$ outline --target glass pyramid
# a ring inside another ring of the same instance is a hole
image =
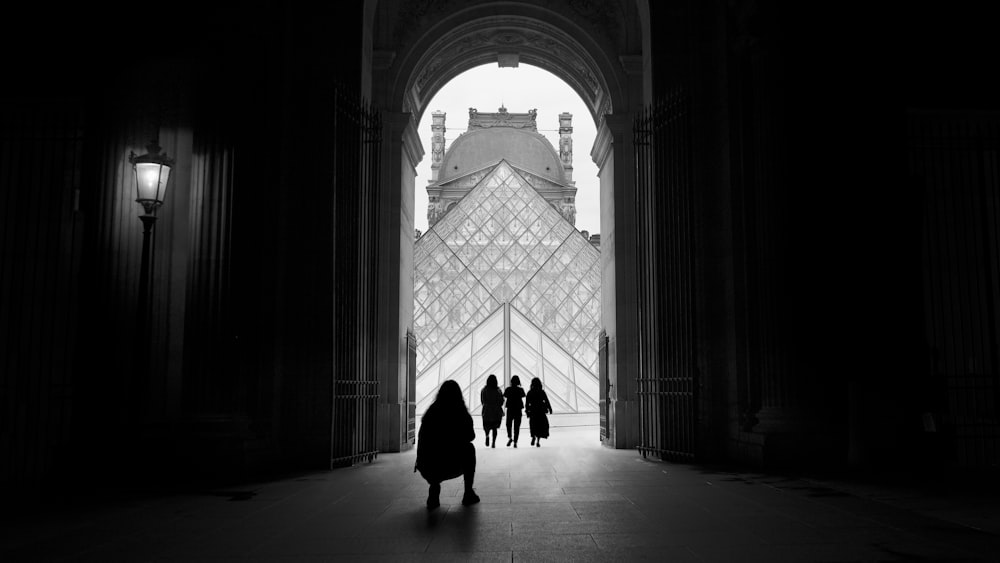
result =
[[[518,375],[526,389],[532,377],[540,377],[556,413],[597,412],[597,339],[600,328],[600,289],[599,252],[534,190],[532,186],[505,161],[501,161],[465,197],[415,243],[414,331],[418,339],[417,376],[418,414],[426,411],[442,381],[453,378],[464,389],[470,412],[480,412],[479,392],[489,374],[495,374],[503,388],[511,375]]]

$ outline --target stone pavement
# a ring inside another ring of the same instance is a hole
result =
[[[413,470],[415,453],[382,454],[370,464],[224,489],[138,496],[114,496],[50,507],[23,514],[6,514],[0,538],[0,561],[549,561],[1000,561],[1000,538],[996,529],[997,505],[992,497],[969,505],[970,497],[928,498],[839,483],[724,470],[646,460],[633,451],[601,448],[594,427],[556,428],[540,449],[529,447],[526,435],[515,450],[499,439],[496,450],[477,442],[478,468],[476,488],[483,502],[470,507],[461,506],[461,479],[444,483],[440,508],[429,512],[424,505],[428,487]]]

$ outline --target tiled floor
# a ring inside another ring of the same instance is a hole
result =
[[[601,448],[592,428],[557,428],[541,448],[530,448],[524,436],[518,449],[477,445],[478,469],[476,488],[483,503],[470,507],[461,506],[461,479],[444,483],[440,508],[429,513],[425,508],[426,484],[413,472],[414,452],[381,456],[371,464],[220,491],[110,501],[21,518],[8,518],[0,535],[0,558],[4,561],[39,560],[132,561],[331,561],[335,560],[520,561],[993,561],[1000,560],[996,505],[960,506],[919,502],[916,495],[878,498],[878,491],[838,488],[837,484],[722,471],[645,460],[634,452]],[[976,530],[963,517],[981,525]]]

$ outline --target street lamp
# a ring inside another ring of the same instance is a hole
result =
[[[137,202],[143,205],[146,215],[139,218],[152,217],[150,223],[155,222],[155,210],[162,204],[170,173],[174,160],[161,153],[161,149],[155,140],[147,146],[147,154],[137,156],[134,152],[130,153],[129,159],[132,164],[137,190]],[[143,223],[147,222],[144,218]]]
[[[147,328],[146,323],[149,304],[150,236],[157,218],[155,214],[157,208],[162,204],[174,160],[161,153],[161,148],[154,139],[147,147],[147,154],[137,155],[132,151],[129,156],[129,160],[132,164],[137,193],[136,201],[143,206],[144,213],[139,217],[143,225],[143,239],[140,272],[137,319],[137,334],[140,344],[140,349],[137,357],[140,371],[144,373],[148,366],[148,341],[146,333]]]

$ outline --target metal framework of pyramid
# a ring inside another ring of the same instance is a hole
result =
[[[599,252],[571,225],[506,161],[501,161],[466,196],[416,242],[414,261],[414,331],[418,339],[417,378],[417,413],[425,412],[442,382],[450,378],[460,384],[471,412],[480,412],[479,392],[489,374],[496,374],[502,388],[516,374],[526,389],[532,377],[540,377],[556,413],[598,412],[598,335],[600,328],[600,291]]]

